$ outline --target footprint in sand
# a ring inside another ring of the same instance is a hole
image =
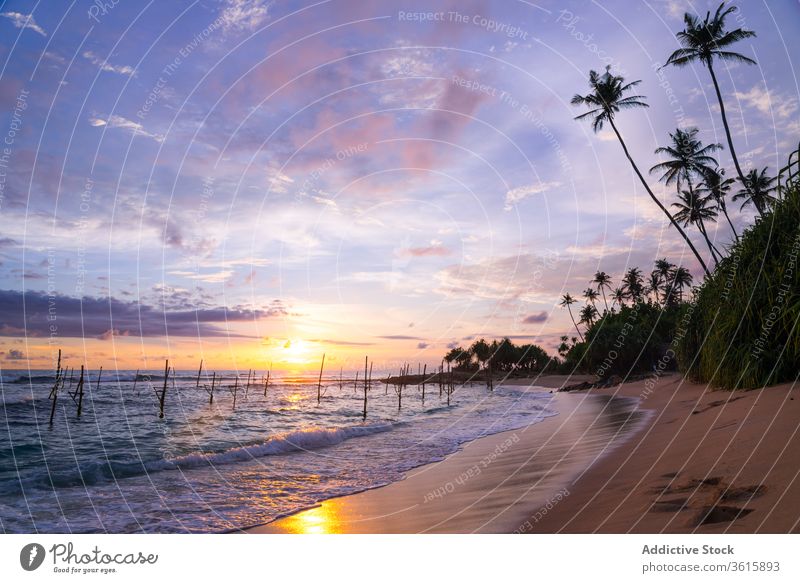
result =
[[[734,502],[742,502],[746,504],[764,494],[767,488],[762,484],[739,487],[727,484],[721,477],[709,477],[700,479],[690,479],[682,484],[674,484],[670,483],[656,489],[656,498],[649,511],[663,513],[675,513],[685,511],[690,511],[689,525],[694,527],[711,524],[732,522],[749,514],[755,510],[730,504]],[[673,480],[679,476],[677,472],[662,474],[663,478]],[[690,493],[688,497],[666,498],[681,493]]]

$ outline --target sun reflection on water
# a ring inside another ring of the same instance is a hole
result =
[[[286,532],[297,534],[334,534],[340,531],[340,527],[339,520],[334,505],[327,504],[323,504],[319,506],[299,513],[284,519],[283,524],[286,528]]]

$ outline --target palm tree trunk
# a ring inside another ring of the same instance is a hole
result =
[[[698,227],[706,242],[712,257],[716,265],[718,265],[718,261],[717,256],[706,231],[701,219],[698,223]]]
[[[704,270],[706,274],[710,276],[710,273],[705,263],[700,255],[685,232],[675,220],[671,214],[656,197],[645,180],[630,154],[624,141],[613,120],[609,120],[612,127],[623,149],[626,156],[642,184],[652,199],[669,219],[672,224],[678,231],[692,251]]]
[[[717,96],[727,140],[732,159],[738,175],[745,189],[749,190],[745,181],[744,175],[741,169],[734,147],[723,100],[716,76],[714,71],[712,62],[709,59],[706,64],[710,72]]]
[[[737,241],[739,240],[739,236],[727,212],[725,201],[721,199],[719,205],[725,216],[727,221],[733,232]]]
[[[600,288],[600,290],[603,296],[605,307],[606,312],[608,312],[608,306],[603,286],[599,286]]]
[[[585,341],[584,340],[583,336],[576,322],[575,321],[571,311],[571,307],[568,303],[567,307],[574,325],[581,339],[581,341]]]

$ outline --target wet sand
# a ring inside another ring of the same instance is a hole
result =
[[[627,439],[645,422],[647,414],[636,409],[637,400],[628,397],[612,398],[607,395],[553,393],[549,407],[555,407],[560,413],[537,424],[475,440],[441,462],[425,465],[410,472],[405,479],[387,486],[353,495],[327,500],[315,507],[246,531],[256,533],[501,533],[514,531],[531,516],[547,514],[563,499],[569,499],[573,482],[594,463]],[[546,382],[551,386],[561,386],[565,377]],[[528,384],[532,381],[518,381],[514,384]]]
[[[800,532],[800,396],[796,382],[743,393],[713,390],[706,386],[687,382],[679,375],[671,375],[656,382],[633,382],[593,393],[640,398],[642,407],[653,412],[647,427],[592,467],[571,489],[571,494],[539,520],[528,519],[525,530],[530,532],[605,533],[779,533]]]

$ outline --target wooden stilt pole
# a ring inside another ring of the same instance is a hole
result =
[[[367,416],[367,405],[368,379],[368,355],[365,359],[365,368],[364,387],[363,410],[363,419],[366,420]]]
[[[165,395],[166,393],[169,374],[169,363],[168,358],[165,362],[165,366],[164,381],[162,390],[159,401],[160,407],[160,411],[159,418],[163,418],[164,416]]]
[[[213,404],[214,392],[216,376],[215,370],[212,374],[212,381],[210,393],[210,397],[209,404]]]
[[[80,376],[76,390],[78,396],[78,400],[77,417],[80,418],[82,413],[82,402],[84,394],[84,365],[81,365],[81,371]]]
[[[201,360],[197,376],[196,385],[196,389],[199,389],[199,384],[201,376],[203,364],[203,360],[201,358]]]
[[[318,382],[317,401],[319,405],[321,401],[321,382],[323,373],[325,357],[325,354],[323,354],[321,364]]]
[[[425,395],[425,387],[427,364],[425,364],[423,369],[422,388],[422,401],[424,405]]]

